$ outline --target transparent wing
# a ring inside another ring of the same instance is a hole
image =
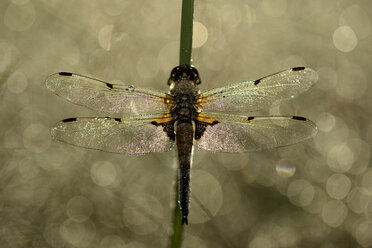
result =
[[[317,81],[318,77],[316,72],[309,68],[301,67],[297,67],[280,72],[255,81],[247,81],[220,88],[209,90],[199,95],[198,102],[203,111],[208,112],[229,112],[244,113],[254,112],[270,106],[273,104],[277,104],[284,99],[288,99],[309,89],[313,83]]]
[[[84,106],[93,110],[100,111],[112,114],[133,115],[152,113],[166,113],[169,111],[167,105],[164,103],[170,101],[169,96],[164,93],[155,90],[136,88],[132,86],[125,86],[106,82],[77,74],[62,72],[49,76],[46,80],[46,87],[54,93],[64,98],[73,103]]]
[[[153,152],[164,152],[169,150],[173,147],[173,143],[168,137],[161,126],[156,126],[150,123],[155,120],[160,122],[165,120],[144,117],[139,119],[129,118],[91,117],[84,117],[82,118],[71,118],[58,122],[52,129],[52,136],[56,139],[76,146],[129,155],[140,155]]]
[[[317,132],[317,127],[313,122],[303,117],[291,116],[246,117],[246,116],[230,115],[210,114],[210,116],[204,116],[202,120],[215,125],[207,126],[205,131],[199,140],[196,140],[196,146],[201,149],[213,152],[219,152],[240,153],[252,151],[263,150],[272,148],[285,146],[297,143],[315,136]]]

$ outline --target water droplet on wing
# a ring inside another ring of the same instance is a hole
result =
[[[127,87],[128,92],[134,92],[135,88],[133,85],[131,85]]]
[[[279,176],[286,177],[290,177],[294,175],[296,171],[296,168],[294,164],[290,161],[285,159],[281,159],[276,165],[276,171]]]

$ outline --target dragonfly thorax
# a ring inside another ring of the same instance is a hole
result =
[[[178,95],[179,97],[184,96],[182,97],[194,96],[194,98],[197,94],[198,96],[199,90],[193,82],[189,80],[179,80],[181,81],[174,82],[171,84],[170,89],[170,93],[171,95],[176,96]]]
[[[186,87],[185,87],[175,91],[173,96],[174,102],[175,103],[173,109],[172,114],[176,121],[190,121],[195,118],[196,118],[197,114],[197,109],[195,104],[196,100],[196,95],[197,89],[195,90],[196,86],[190,88]]]
[[[170,89],[170,94],[174,100],[174,104],[172,114],[175,120],[183,122],[190,121],[197,117],[196,98],[199,94],[199,90],[196,85],[192,80],[184,78],[180,79],[172,82]]]
[[[197,117],[197,109],[193,100],[191,96],[189,97],[181,96],[183,97],[179,97],[175,96],[176,99],[174,107],[172,113],[173,116],[176,121],[190,121],[195,118]]]

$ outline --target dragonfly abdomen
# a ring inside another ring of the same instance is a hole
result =
[[[176,122],[175,128],[176,130],[176,142],[179,161],[179,172],[178,176],[179,190],[179,200],[181,208],[182,220],[182,224],[187,224],[188,222],[187,218],[189,212],[190,190],[190,169],[192,160],[192,156],[194,133],[194,126],[191,120],[186,122]]]

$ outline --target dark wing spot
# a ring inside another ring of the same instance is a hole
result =
[[[193,137],[197,140],[200,139],[206,130],[208,126],[213,126],[219,123],[221,123],[220,122],[216,120],[211,123],[210,123],[199,121],[196,119],[194,119],[195,125],[195,137]]]
[[[292,71],[300,71],[305,69],[305,67],[296,67],[292,68]]]
[[[69,118],[62,120],[62,122],[72,122],[77,121],[77,118]]]
[[[106,86],[111,89],[113,88],[113,84],[110,83],[106,83]]]
[[[162,124],[163,128],[163,131],[166,132],[168,137],[173,141],[175,141],[175,136],[174,125],[174,121],[169,121],[171,122],[164,123]]]
[[[115,121],[120,122],[121,122],[121,118],[114,118]]]
[[[253,120],[255,118],[253,117],[248,117],[248,121]]]
[[[254,81],[254,85],[256,85],[260,83],[261,79],[256,80]]]
[[[293,116],[292,119],[305,121],[308,120],[304,117],[296,116]]]
[[[64,76],[72,76],[72,73],[66,72],[59,72],[59,75]]]
[[[170,139],[170,140],[175,141],[174,123],[174,121],[171,121],[163,123],[159,123],[155,121],[150,122],[150,123],[157,127],[160,126],[162,126],[164,131]]]

